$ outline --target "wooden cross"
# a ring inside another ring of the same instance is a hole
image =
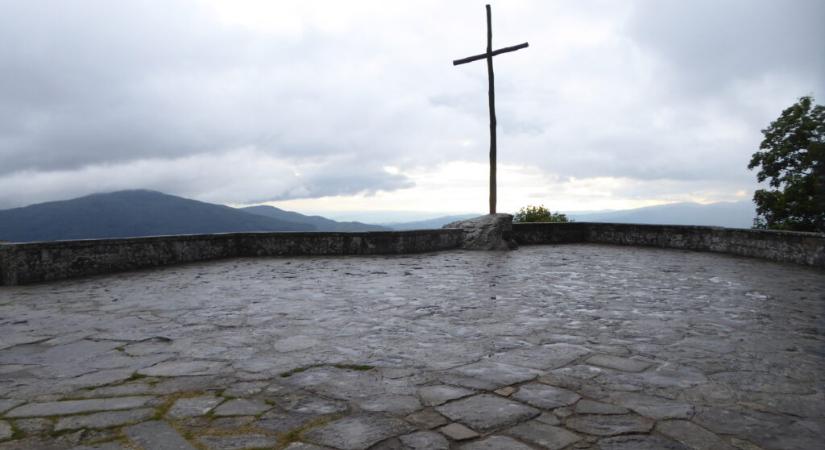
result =
[[[483,59],[487,59],[489,111],[490,119],[490,183],[489,206],[490,214],[496,214],[496,123],[494,85],[493,60],[494,56],[528,47],[528,42],[517,45],[492,51],[492,42],[491,9],[489,3],[486,7],[487,29],[487,49],[485,53],[464,58],[453,61],[454,66],[471,62]]]

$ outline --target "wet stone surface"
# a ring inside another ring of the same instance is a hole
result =
[[[727,256],[667,250],[593,245],[529,246],[510,252],[451,252],[383,257],[237,259],[21,287],[0,287],[0,450],[23,449],[362,449],[464,448],[469,449],[810,449],[825,441],[825,274],[821,270]]]

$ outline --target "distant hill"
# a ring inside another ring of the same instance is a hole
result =
[[[317,231],[345,232],[368,231],[389,231],[389,228],[377,225],[372,225],[359,222],[340,222],[325,218],[321,216],[308,216],[296,212],[286,211],[275,207],[264,205],[240,208],[244,212],[281,220],[297,223],[302,223],[314,226]]]
[[[755,205],[749,201],[740,202],[722,202],[709,204],[687,203],[677,203],[626,210],[583,213],[569,212],[568,216],[578,222],[603,222],[653,224],[693,225],[719,226],[735,228],[751,228],[755,214]]]
[[[467,219],[480,216],[482,214],[464,214],[460,215],[455,215],[443,216],[425,220],[406,222],[397,222],[381,224],[395,230],[433,229],[441,228],[442,226],[455,221]]]
[[[231,207],[207,203],[147,190],[131,190],[91,195],[70,200],[43,203],[14,209],[0,210],[0,241],[18,242],[102,238],[254,231],[315,231],[315,227],[309,224],[285,221],[248,213]]]

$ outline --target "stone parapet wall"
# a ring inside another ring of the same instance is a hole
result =
[[[243,233],[167,236],[136,238],[0,244],[0,285],[15,285],[222,258],[264,256],[405,254],[454,249],[461,247],[465,232],[462,228],[395,232],[332,233],[322,232]],[[723,228],[717,227],[619,224],[575,222],[571,223],[533,223],[512,225],[511,237],[520,245],[579,243],[584,242],[669,248],[726,253],[825,268],[825,234]]]
[[[0,244],[0,285],[23,284],[191,262],[232,257],[266,256],[402,254],[434,251],[458,248],[463,234],[462,230],[418,230],[398,232],[328,233],[324,232],[238,233],[200,235],[186,235],[117,239],[105,239],[7,244]]]
[[[537,223],[513,224],[513,236],[520,245],[550,244],[584,242],[640,246],[648,246],[723,253],[819,267],[825,267],[825,234],[695,226],[625,224],[575,222],[571,223]]]

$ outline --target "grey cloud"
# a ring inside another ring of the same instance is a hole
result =
[[[672,65],[673,75],[679,79],[681,88],[691,95],[699,94],[714,95],[736,81],[761,77],[772,73],[801,75],[815,80],[817,89],[825,88],[825,54],[821,45],[825,40],[825,28],[822,24],[825,13],[825,3],[819,0],[776,1],[772,0],[696,0],[687,2],[674,0],[643,0],[638,2],[629,27],[631,36],[643,47],[655,51],[658,57]]]
[[[482,62],[454,68],[450,60],[484,50],[483,8],[476,2],[422,2],[412,5],[354,3],[361,12],[338,32],[308,22],[300,33],[265,32],[222,24],[204,3],[185,0],[147,2],[0,0],[0,187],[11,190],[0,195],[0,207],[115,188],[150,188],[207,200],[237,203],[410,188],[412,180],[385,172],[383,166],[426,167],[453,160],[485,161],[487,153],[486,72]],[[561,178],[608,176],[701,183],[753,179],[745,167],[764,126],[798,95],[823,91],[823,58],[817,44],[825,40],[814,18],[822,16],[822,2],[729,2],[535,2],[494,4],[497,46],[530,40],[531,48],[499,57],[496,63],[501,162],[534,165]],[[207,164],[222,164],[221,170],[206,169]]]

